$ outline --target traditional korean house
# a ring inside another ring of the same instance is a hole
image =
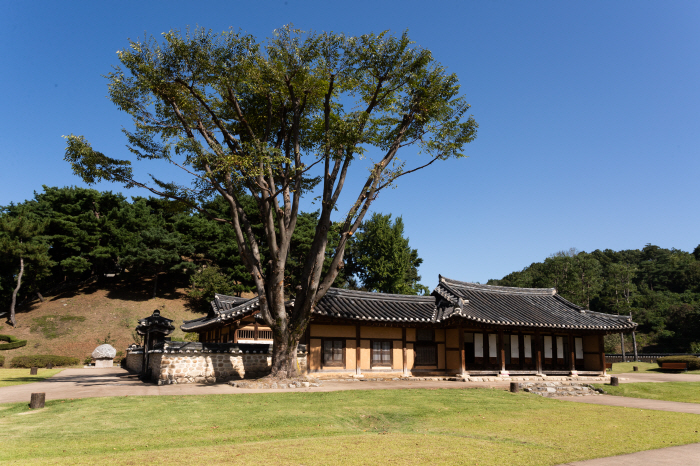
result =
[[[554,289],[512,288],[461,282],[440,276],[438,284],[430,296],[412,296],[330,289],[313,310],[312,318],[303,342],[307,350],[307,368],[312,373],[343,374],[355,376],[368,373],[393,373],[399,375],[527,375],[597,375],[605,373],[604,334],[632,331],[636,326],[628,317],[594,312],[575,305],[558,295]],[[184,323],[181,327],[185,332],[198,332],[202,343],[244,343],[270,346],[272,342],[271,330],[258,318],[258,300],[217,295],[207,316]]]

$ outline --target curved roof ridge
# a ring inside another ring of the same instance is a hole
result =
[[[490,285],[481,284],[468,282],[464,282],[452,279],[439,275],[439,282],[448,286],[452,286],[486,292],[518,294],[543,295],[556,295],[556,288],[530,288],[510,287]]]
[[[390,300],[394,301],[399,300],[428,302],[436,299],[430,295],[423,296],[417,295],[406,295],[364,291],[356,290],[350,290],[339,288],[330,288],[326,293],[326,295],[333,295],[343,297],[365,299],[386,300]]]

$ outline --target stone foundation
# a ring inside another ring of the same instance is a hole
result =
[[[578,396],[598,395],[603,394],[602,390],[597,389],[591,385],[572,382],[541,382],[539,383],[525,383],[520,385],[524,391],[534,393],[544,397]]]

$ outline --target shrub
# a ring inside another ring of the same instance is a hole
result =
[[[8,335],[0,335],[0,341],[5,341],[9,343],[0,343],[0,350],[6,350],[18,348],[26,345],[28,341],[24,340],[20,340],[12,336]]]
[[[0,367],[3,367],[4,366],[5,358],[4,356],[0,356]]]
[[[700,358],[690,355],[681,355],[677,356],[669,356],[661,357],[657,359],[657,363],[660,367],[662,363],[688,363],[688,370],[700,370]]]
[[[16,368],[46,367],[50,363],[56,366],[66,366],[79,365],[79,358],[51,355],[33,355],[31,356],[18,356],[12,359],[10,366]]]

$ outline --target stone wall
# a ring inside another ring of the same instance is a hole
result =
[[[143,359],[143,350],[131,350],[127,349],[126,362],[126,368],[130,371],[137,373],[141,373],[142,369]]]
[[[220,383],[247,378],[265,377],[270,371],[272,355],[270,345],[204,344],[197,342],[170,342],[166,341],[149,352],[149,368],[151,380],[160,385],[180,383]],[[142,373],[143,348],[127,349],[126,366],[132,372]],[[297,357],[300,374],[307,374],[307,356],[305,347],[301,347]]]

